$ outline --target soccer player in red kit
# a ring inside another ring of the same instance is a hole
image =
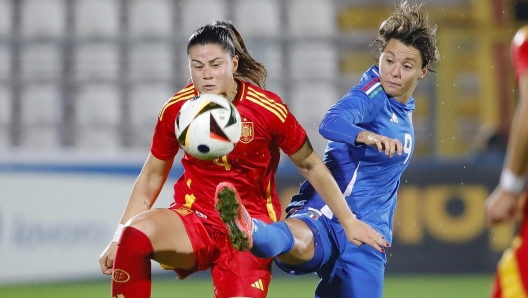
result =
[[[357,219],[347,206],[335,181],[310,144],[305,131],[278,96],[263,89],[266,76],[265,67],[250,56],[240,35],[230,22],[216,22],[198,29],[189,39],[187,50],[192,83],[173,96],[160,111],[149,155],[135,184],[114,238],[99,258],[103,273],[112,275],[112,297],[122,298],[151,297],[151,258],[167,269],[172,269],[182,279],[197,271],[211,269],[215,297],[266,297],[271,276],[271,259],[261,259],[248,252],[237,251],[231,244],[227,230],[215,208],[215,199],[223,184],[236,187],[250,215],[268,223],[280,219],[281,208],[277,194],[275,177],[281,150],[288,155],[306,179],[310,181],[343,221],[349,239],[377,247],[384,244],[382,236],[369,226]],[[179,148],[175,133],[175,120],[181,107],[186,101],[201,93],[222,94],[232,102],[241,115],[243,132],[239,142],[230,154],[214,160],[200,160],[186,154],[181,161],[185,171],[174,185],[174,203],[168,208],[151,209],[165,182]]]
[[[519,235],[515,238],[511,247],[505,251],[497,267],[494,283],[492,288],[491,297],[495,298],[518,297],[528,297],[528,203],[526,203],[528,195],[526,184],[528,173],[528,51],[528,25],[523,27],[517,32],[511,44],[512,56],[519,92],[519,99],[512,125],[505,162],[499,184],[486,201],[486,207],[488,223],[492,225],[516,219],[518,214],[518,209],[522,209],[521,218],[522,222]]]

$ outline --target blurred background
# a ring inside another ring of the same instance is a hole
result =
[[[0,292],[4,298],[27,285],[102,280],[108,290],[107,280],[99,273],[98,256],[111,239],[135,180],[148,153],[157,114],[166,101],[189,82],[186,48],[188,38],[197,28],[216,19],[231,20],[240,32],[254,58],[266,65],[269,75],[266,88],[280,95],[307,131],[317,152],[324,153],[325,142],[316,130],[325,111],[357,82],[364,71],[375,62],[377,51],[370,45],[380,24],[393,11],[397,1],[387,0],[0,0]],[[454,280],[445,276],[477,276],[480,293],[487,293],[494,268],[502,252],[511,242],[516,226],[507,225],[489,230],[485,224],[483,202],[498,182],[517,94],[509,49],[512,37],[520,26],[528,23],[528,0],[422,0],[431,21],[438,24],[438,41],[442,61],[415,90],[416,109],[413,119],[416,135],[416,146],[412,162],[402,179],[395,225],[393,248],[388,250],[387,279],[389,288],[411,275],[417,284],[426,284],[431,298],[431,280],[440,275],[438,280],[452,290]],[[287,201],[303,179],[285,158],[278,173],[280,198]],[[172,200],[171,184],[182,171],[177,163],[155,207],[166,207]],[[462,287],[460,296],[445,294],[437,297],[482,297]],[[412,297],[412,287],[398,291],[386,297]],[[311,293],[317,281],[312,277],[306,283]],[[304,285],[304,280],[294,278],[289,285]],[[288,279],[278,269],[276,279]],[[165,276],[156,264],[153,272]],[[198,275],[198,279],[209,280],[206,274]]]

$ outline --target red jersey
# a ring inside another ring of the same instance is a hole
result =
[[[244,204],[251,216],[268,223],[280,219],[281,208],[276,189],[275,175],[278,167],[280,156],[280,149],[289,155],[299,150],[306,139],[306,132],[290,112],[279,96],[249,83],[238,80],[239,88],[237,98],[232,102],[239,112],[242,120],[242,135],[234,150],[227,155],[213,160],[201,160],[185,154],[181,162],[185,170],[174,186],[174,202],[184,205],[193,210],[208,223],[224,227],[214,206],[214,196],[217,185],[224,181],[232,183],[237,189]],[[193,84],[189,84],[169,100],[162,109],[159,115],[151,147],[152,154],[159,159],[164,160],[175,157],[180,147],[175,134],[175,119],[182,105],[188,100],[199,94]]]
[[[512,42],[511,48],[512,52],[512,58],[516,73],[517,80],[522,74],[528,70],[528,25],[521,28],[517,33],[514,38]]]

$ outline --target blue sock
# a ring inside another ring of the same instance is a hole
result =
[[[293,248],[294,242],[294,238],[287,224],[279,221],[271,224],[267,224],[257,219],[253,219],[253,231],[252,235],[253,239],[253,245],[250,250],[253,255],[262,258],[268,258],[276,256],[289,251]]]

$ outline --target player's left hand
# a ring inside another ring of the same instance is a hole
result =
[[[499,184],[487,199],[485,205],[487,216],[487,223],[490,225],[494,225],[499,223],[511,221],[515,219],[517,212],[519,204],[519,200],[520,194],[505,191]]]
[[[342,225],[349,241],[355,245],[360,246],[363,244],[367,244],[371,246],[380,252],[384,252],[384,247],[390,247],[390,244],[385,240],[383,236],[374,229],[367,224],[355,217],[345,222],[341,222]]]

